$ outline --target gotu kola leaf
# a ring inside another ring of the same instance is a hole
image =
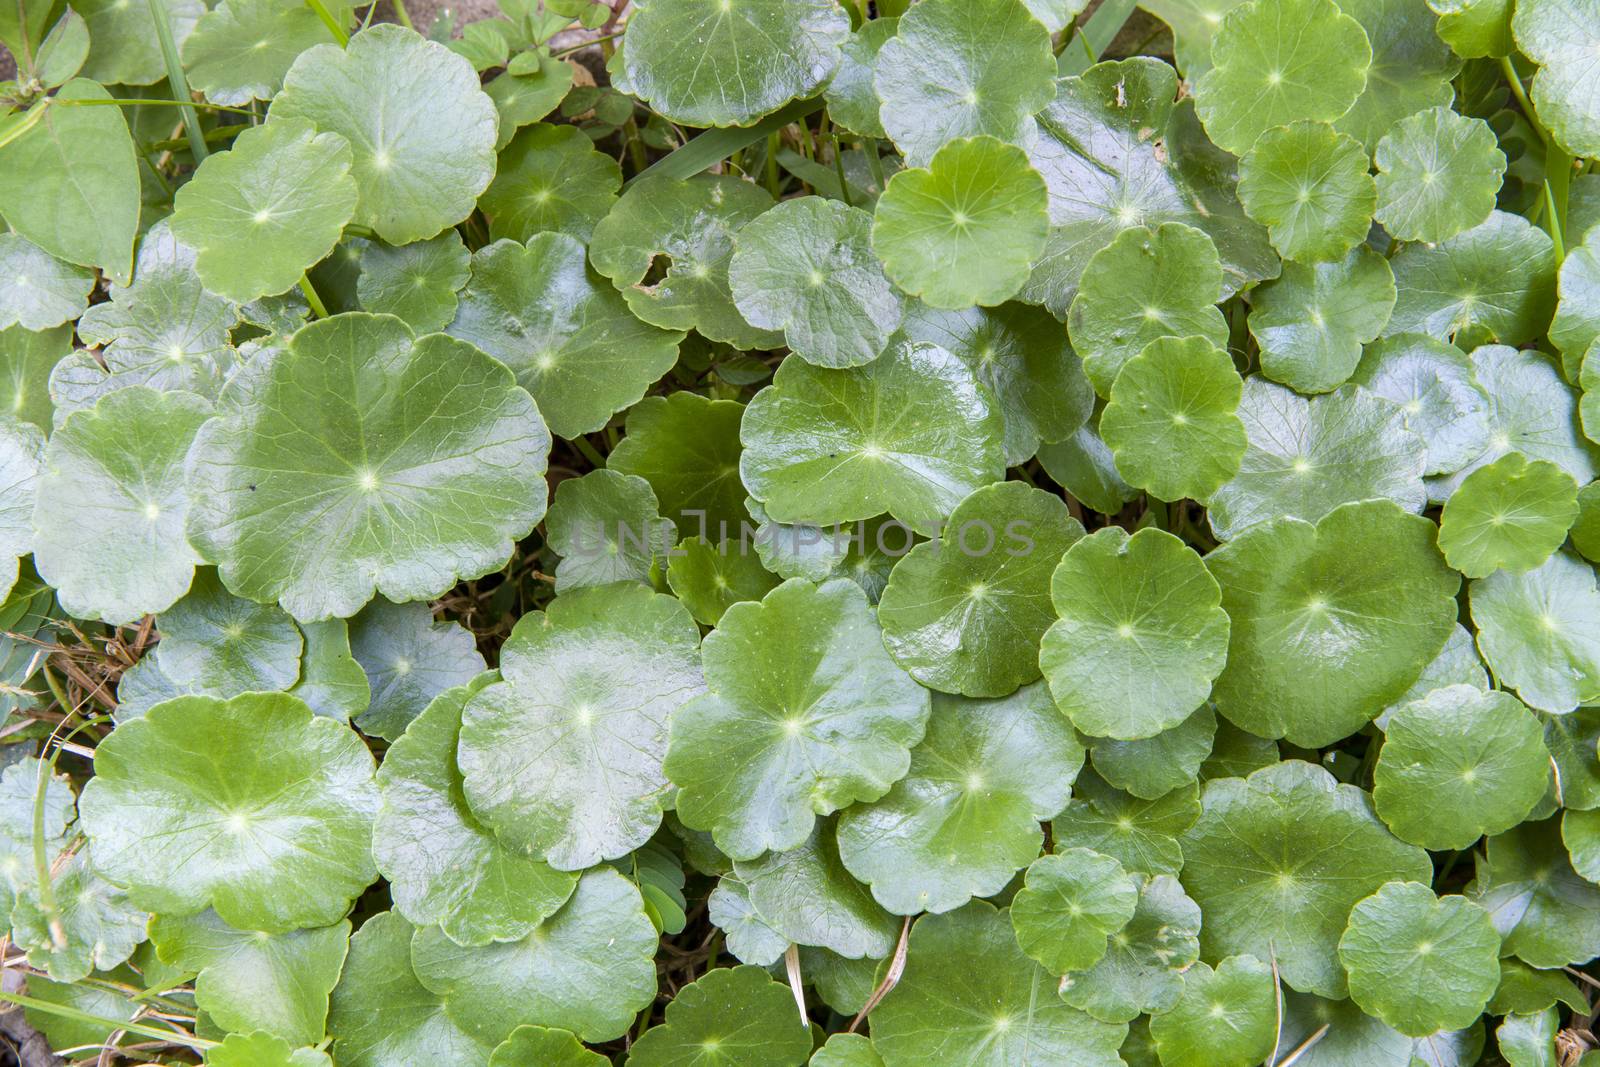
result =
[[[1404,118],[1385,134],[1376,149],[1378,203],[1375,217],[1395,239],[1436,243],[1483,223],[1492,212],[1506,162],[1492,129],[1482,120],[1459,115],[1447,107],[1435,107]]]
[[[377,597],[349,622],[350,652],[366,674],[370,685],[370,706],[355,723],[365,733],[394,741],[436,696],[453,687],[470,683],[485,668],[483,657],[475,647],[472,634],[458,623],[435,620],[427,604],[396,605]]]
[[[546,861],[559,870],[583,870],[602,860],[618,858],[643,845],[658,828],[669,785],[661,764],[667,750],[668,721],[702,690],[697,627],[681,603],[637,585],[622,583],[565,593],[544,611],[524,615],[501,651],[501,680],[471,697],[463,708],[458,755],[467,798],[473,811],[509,846]]]
[[[818,586],[793,578],[759,601],[735,604],[703,644],[707,693],[678,708],[672,719],[665,773],[678,786],[677,813],[687,827],[710,830],[719,848],[735,859],[753,859],[768,849],[795,848],[807,839],[817,815],[883,796],[910,766],[910,749],[922,740],[929,712],[929,694],[887,656],[875,619],[859,587],[839,578]]]
[[[245,394],[202,430],[195,452],[208,460],[191,466],[189,536],[219,566],[225,585],[240,595],[279,602],[299,620],[351,615],[377,591],[397,602],[437,595],[463,577],[480,575],[504,564],[513,544],[545,514],[544,470],[550,439],[533,401],[503,365],[464,342],[438,334],[415,339],[401,319],[352,312],[312,323],[295,334],[284,351],[257,374]]]
[[[284,77],[283,88],[273,100],[269,119],[304,118],[322,132],[343,135],[353,151],[352,171],[359,194],[353,221],[372,228],[382,239],[397,245],[428,238],[467,217],[494,175],[498,119],[493,101],[482,91],[470,63],[441,46],[397,25],[379,24],[355,34],[346,49],[327,42],[302,52]]]
[[[709,970],[699,980],[684,987],[667,1007],[663,1023],[650,1029],[632,1045],[629,1060],[637,1067],[681,1067],[707,1059],[740,1067],[799,1067],[812,1050],[809,1030],[800,1026],[791,992],[773,980],[762,968],[749,965]]]
[[[1439,545],[1450,565],[1470,578],[1482,578],[1502,567],[1520,573],[1536,568],[1560,548],[1578,515],[1578,486],[1570,474],[1546,460],[1529,461],[1520,453],[1512,452],[1470,474],[1447,500],[1440,521]]]
[[[335,922],[376,875],[369,852],[371,825],[378,801],[371,755],[347,726],[313,714],[303,702],[282,694],[247,694],[225,702],[204,696],[172,700],[117,728],[97,749],[97,773],[80,796],[80,812],[96,867],[113,883],[126,885],[134,902],[157,912],[188,916],[211,905],[227,923],[245,929],[280,931]],[[151,854],[167,855],[168,861],[151,863]]]
[[[1240,161],[1238,191],[1245,210],[1253,218],[1268,226],[1274,247],[1286,258],[1303,264],[1340,259],[1367,237],[1377,198],[1367,156],[1359,142],[1339,133],[1325,122],[1299,120],[1264,132]]]
[[[1222,604],[1233,624],[1225,665],[1212,693],[1219,713],[1251,732],[1308,746],[1325,745],[1355,732],[1407,689],[1448,640],[1456,619],[1459,577],[1447,568],[1435,545],[1435,527],[1424,518],[1405,514],[1390,501],[1370,500],[1339,506],[1314,525],[1289,516],[1256,526],[1205,559],[1222,590]]]
[[[1069,800],[1070,786],[1083,762],[1083,747],[1040,683],[998,700],[983,701],[936,695],[925,738],[913,751],[908,772],[881,800],[851,807],[840,817],[837,834],[841,858],[849,872],[869,885],[879,903],[895,914],[950,911],[976,896],[994,895],[1038,852],[1042,839],[1038,823],[1059,813]]]
[[[1177,879],[1166,875],[1135,878],[1138,902],[1127,924],[1107,937],[1104,956],[1090,968],[1064,975],[1059,989],[1064,1001],[1105,1022],[1127,1023],[1143,1012],[1157,1013],[1171,1009],[1182,991],[1182,972],[1195,963],[1199,955],[1200,910],[1186,894]]]
[[[1050,576],[1063,554],[1084,532],[1060,498],[1018,482],[1001,482],[979,489],[957,504],[939,537],[916,546],[896,564],[879,601],[879,618],[890,655],[914,678],[933,689],[976,697],[1003,697],[1039,676],[1036,651],[1040,637],[1055,619],[1050,604]]]
[[[1533,80],[1532,95],[1538,114],[1560,146],[1573,155],[1590,156],[1600,153],[1600,75],[1593,59],[1600,45],[1600,23],[1593,0],[1532,0],[1517,6],[1511,24],[1517,47],[1540,66]]]
[[[1526,705],[1553,714],[1566,714],[1600,697],[1600,597],[1593,568],[1573,555],[1561,550],[1533,570],[1520,574],[1502,569],[1469,585],[1469,600],[1473,621],[1478,629],[1478,648],[1500,685],[1514,689]]]
[[[1170,1010],[1152,1017],[1150,1032],[1164,1067],[1247,1067],[1269,1054],[1276,1039],[1276,990],[1273,972],[1269,965],[1250,955],[1232,955],[1221,960],[1215,969],[1199,961],[1183,974],[1182,992]]]
[[[418,333],[442,331],[455,316],[458,305],[457,294],[470,277],[470,256],[458,233],[450,229],[433,239],[396,247],[372,241],[361,251],[360,270],[356,286],[358,299],[363,310],[398,315]]]
[[[1396,300],[1395,280],[1387,260],[1370,248],[1361,246],[1339,261],[1309,265],[1286,263],[1281,277],[1257,289],[1248,325],[1260,348],[1262,374],[1306,394],[1325,392],[1345,383],[1360,364],[1364,346],[1377,338],[1387,324]]]
[[[1022,150],[987,135],[950,141],[933,154],[926,167],[906,169],[892,177],[877,203],[871,241],[890,278],[903,289],[935,307],[957,309],[973,305],[999,305],[1018,293],[1044,247],[1049,223],[1046,185]]]
[[[1202,948],[1209,957],[1259,952],[1276,958],[1284,981],[1292,988],[1334,998],[1345,995],[1348,980],[1334,953],[1352,907],[1389,880],[1432,881],[1432,864],[1424,850],[1395,839],[1372,812],[1369,800],[1358,787],[1339,783],[1321,767],[1292,760],[1260,769],[1246,778],[1220,778],[1206,784],[1201,817],[1183,836],[1183,883],[1203,911]]]
[[[328,256],[356,209],[357,185],[351,174],[351,144],[338,134],[318,132],[304,119],[281,119],[240,133],[229,150],[207,158],[178,192],[170,225],[175,238],[196,249],[195,269],[206,289],[240,303],[291,289],[309,267]]]
[[[532,396],[554,434],[570,439],[602,428],[614,413],[631,405],[676,362],[683,334],[656,328],[636,319],[621,296],[588,266],[582,244],[566,234],[540,233],[525,245],[503,239],[472,254],[471,278],[459,296],[459,308],[447,331],[505,363]]]
[[[1105,957],[1108,937],[1123,928],[1134,915],[1139,897],[1138,884],[1115,859],[1085,848],[1072,848],[1036,859],[1028,868],[1024,885],[1013,898],[1010,915],[1021,949],[1055,975],[1088,969]]]
[[[770,384],[752,401],[739,429],[745,448],[738,467],[744,484],[772,518],[781,522],[836,523],[870,518],[886,512],[918,531],[929,531],[972,491],[1003,477],[1002,422],[996,402],[961,360],[935,345],[898,341],[869,365],[846,369],[821,369],[799,360],[784,360]]]

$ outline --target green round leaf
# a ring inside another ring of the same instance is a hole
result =
[[[1137,877],[1138,903],[1130,922],[1109,936],[1104,957],[1088,970],[1065,975],[1059,988],[1063,1000],[1105,1022],[1129,1022],[1142,1012],[1160,1012],[1170,1009],[1181,992],[1183,971],[1196,962],[1199,952],[1200,911],[1174,877],[1161,875],[1149,878]]]
[[[1020,948],[1052,974],[1086,970],[1106,956],[1109,937],[1124,928],[1133,917],[1139,900],[1139,885],[1115,859],[1087,849],[1073,848],[1037,859],[1027,870],[1024,887],[1014,896],[1009,913]]]
[[[872,898],[866,887],[852,877],[841,861],[832,820],[819,822],[797,848],[767,852],[757,859],[735,861],[735,874],[747,885],[752,907],[783,942],[822,948],[847,960],[876,959],[888,956],[894,947],[899,923]]]
[[[914,300],[902,320],[901,333],[910,340],[938,345],[963,360],[997,399],[1004,423],[1005,465],[1018,467],[1033,456],[1043,441],[1062,441],[1084,425],[1093,410],[1093,391],[1061,325],[1044,309],[1013,302],[994,308],[974,307],[956,311],[937,309]]]
[[[703,646],[707,693],[680,707],[673,716],[665,774],[678,786],[677,813],[687,827],[710,830],[719,848],[736,860],[753,859],[768,849],[794,848],[806,840],[816,816],[882,797],[910,766],[910,750],[922,739],[929,713],[930,695],[888,657],[872,612],[858,586],[839,578],[819,586],[794,578],[759,601],[733,605]]]
[[[321,1041],[329,1008],[329,994],[339,980],[350,936],[350,922],[272,934],[235,928],[209,910],[190,917],[156,916],[150,920],[150,937],[159,959],[183,973],[194,974],[195,1003],[220,1029],[239,1032],[264,1031],[300,1045]]]
[[[534,1026],[520,1026],[495,1048],[487,1067],[526,1067],[530,1064],[536,1064],[540,1067],[609,1067],[610,1061],[598,1053],[588,1050],[570,1031]]]
[[[130,904],[125,891],[110,884],[90,867],[86,853],[80,850],[51,872],[51,886],[55,909],[54,916],[42,905],[37,884],[19,886],[15,905],[9,912],[11,937],[15,946],[26,950],[29,966],[45,969],[52,979],[65,982],[79,982],[93,971],[108,971],[126,961],[145,937],[147,914]],[[58,922],[61,942],[57,943],[52,922]],[[55,853],[55,841],[46,844],[47,855]],[[26,828],[31,829],[31,809]]]
[[[848,367],[868,363],[878,356],[901,321],[903,300],[890,284],[871,248],[872,216],[861,210],[814,196],[785,201],[745,225],[735,239],[735,250],[728,269],[733,300],[746,320],[760,329],[782,331],[791,350],[802,359],[822,367]]]
[[[1328,744],[1356,731],[1407,689],[1446,643],[1457,615],[1458,576],[1447,568],[1434,545],[1435,527],[1422,517],[1406,515],[1390,502],[1373,500],[1342,505],[1313,525],[1290,517],[1263,523],[1208,556],[1205,563],[1221,587],[1222,605],[1233,622],[1226,664],[1213,692],[1218,712],[1252,733],[1310,747]]]
[[[1049,191],[1050,232],[1043,255],[1037,261],[1021,299],[1044,305],[1055,315],[1064,319],[1089,259],[1125,229],[1179,222],[1203,230],[1213,241],[1222,265],[1224,290],[1230,294],[1255,281],[1276,276],[1281,266],[1265,228],[1246,218],[1235,191],[1235,160],[1212,145],[1202,131],[1191,99],[1178,103],[1178,79],[1170,64],[1144,56],[1094,65],[1080,77],[1061,79],[1055,101],[1038,115],[1039,135],[1028,150]]]
[[[1436,21],[1428,7],[1405,0],[1343,0],[1339,8],[1362,25],[1374,52],[1365,88],[1349,111],[1335,122],[1338,129],[1362,142],[1371,153],[1381,138],[1400,120],[1426,108],[1450,105],[1455,98],[1451,82],[1461,70],[1461,63],[1435,32]]]
[[[546,609],[522,617],[501,651],[500,670],[504,679],[472,697],[463,709],[458,757],[469,805],[506,845],[546,861],[559,870],[583,870],[604,859],[616,859],[643,845],[658,828],[669,785],[662,768],[669,719],[703,688],[697,653],[698,631],[681,603],[630,583],[568,592]]]
[[[76,352],[59,361],[49,379],[57,424],[71,411],[89,407],[104,393],[130,385],[146,385],[162,391],[185,390],[209,398],[217,397],[237,358],[228,335],[241,316],[237,304],[204,290],[195,271],[195,251],[175,240],[165,220],[148,230],[141,245],[132,285],[112,287],[111,300],[91,307],[77,323],[78,336],[87,343],[102,346],[98,359],[86,352]]]
[[[55,432],[44,451],[43,471],[36,484],[33,514],[33,557],[42,577],[56,588],[62,604],[74,617],[128,623],[171,606],[189,587],[199,556],[184,538],[184,523],[191,509],[191,495],[184,485],[184,463],[191,444],[211,412],[209,404],[187,392],[163,394],[144,387],[130,387],[108,395],[90,409],[73,413]]]
[[[603,428],[613,414],[633,404],[676,362],[683,334],[660,330],[638,320],[615,290],[589,268],[582,244],[566,234],[540,233],[523,245],[504,239],[472,254],[471,279],[459,296],[459,308],[447,331],[503,362],[534,398],[553,433],[569,439]]]
[[[914,547],[894,568],[878,605],[886,646],[898,664],[926,687],[973,697],[1004,696],[1039,677],[1037,643],[1055,618],[1050,605],[1051,574],[1067,549],[1084,534],[1082,527],[1059,498],[1020,482],[1002,482],[974,491],[953,510],[939,538]]]
[[[1500,951],[1539,968],[1563,967],[1589,960],[1600,954],[1600,888],[1578,875],[1570,865],[1556,818],[1523,824],[1487,840],[1481,854],[1476,857],[1476,878],[1466,888],[1466,895],[1488,911],[1503,940]]]
[[[1222,273],[1216,250],[1206,233],[1180,223],[1165,223],[1155,230],[1140,228],[1125,230],[1090,260],[1069,313],[1069,330],[1090,381],[1101,396],[1108,396],[1121,368],[1151,342],[1162,337],[1203,337],[1219,348],[1227,343],[1228,329],[1221,312],[1214,306],[1221,295]]]
[[[738,312],[731,293],[727,270],[734,250],[734,236],[745,224],[773,207],[773,198],[762,188],[731,175],[699,175],[688,180],[652,179],[635,183],[594,227],[590,262],[622,292],[631,310],[646,322],[667,329],[694,329],[710,340],[730,344],[742,350],[775,348],[783,343],[781,334],[751,327]]]
[[[1515,450],[1531,460],[1544,460],[1557,464],[1583,486],[1600,475],[1600,450],[1584,437],[1579,427],[1578,399],[1550,358],[1537,351],[1516,349],[1502,345],[1484,345],[1472,351],[1472,372],[1488,401],[1488,447],[1452,475],[1430,484],[1430,495],[1437,499],[1447,498],[1474,471]]]
[[[463,707],[482,685],[451,688],[437,697],[388,750],[377,776],[381,802],[374,826],[372,852],[379,870],[388,878],[395,910],[420,927],[438,923],[446,936],[460,945],[477,945],[523,938],[561,906],[571,894],[577,877],[554,871],[544,863],[513,850],[490,831],[467,805],[457,754]]]
[[[555,587],[558,592],[617,581],[634,581],[649,585],[677,541],[675,523],[660,517],[656,496],[644,479],[602,468],[578,478],[565,479],[557,486],[545,525],[549,546],[562,557],[555,570]]]
[[[1285,257],[1303,264],[1340,259],[1366,239],[1378,197],[1366,152],[1359,142],[1334,130],[1327,122],[1300,120],[1262,132],[1240,162],[1238,193],[1249,216],[1268,227],[1274,247]]]
[[[1074,785],[1078,796],[1051,826],[1057,852],[1073,847],[1088,848],[1116,858],[1129,872],[1177,875],[1184,863],[1177,838],[1198,819],[1201,811],[1199,787],[1192,782],[1176,788],[1155,800],[1144,800],[1110,787],[1091,770],[1082,771]]]
[[[1218,729],[1215,713],[1209,705],[1203,705],[1178,725],[1148,738],[1129,740],[1105,738],[1088,738],[1095,770],[1110,783],[1139,797],[1150,799],[1158,798],[1179,787],[1197,781],[1203,766],[1212,755]]]
[[[1277,1038],[1276,990],[1272,968],[1252,955],[1233,955],[1221,960],[1215,970],[1203,962],[1194,964],[1183,976],[1183,991],[1170,1011],[1151,1017],[1150,1032],[1164,1067],[1247,1067],[1270,1055]]]
[[[1031,266],[1044,247],[1049,223],[1046,186],[1022,150],[987,135],[946,142],[929,160],[926,168],[903,169],[892,178],[878,201],[871,241],[889,277],[902,289],[937,308],[961,309],[974,304],[993,306],[1012,298],[1027,280]]]
[[[885,43],[895,36],[898,28],[898,17],[881,15],[863,23],[844,41],[839,67],[824,92],[829,116],[836,126],[866,137],[884,138],[888,136],[880,117],[881,104],[875,85],[877,58]]]
[[[1536,336],[1550,320],[1555,302],[1556,265],[1550,236],[1521,217],[1496,210],[1479,225],[1438,244],[1408,243],[1391,261],[1399,294],[1387,333],[1421,332],[1446,340],[1469,328],[1485,331],[1504,345],[1520,345]]]
[[[835,0],[719,0],[715,3],[687,3],[668,0],[640,8],[628,21],[624,65],[630,93],[648,101],[655,111],[677,123],[693,126],[747,126],[794,99],[810,95],[827,81],[840,62],[840,49],[850,32],[850,20]]]
[[[1448,43],[1456,54],[1465,58],[1495,57],[1508,56],[1514,49],[1511,27],[1512,4],[1507,0],[1429,0],[1429,7],[1439,16],[1436,28],[1439,37]]]
[[[654,1001],[657,985],[652,957],[658,945],[658,932],[646,915],[638,888],[616,871],[603,866],[582,875],[573,894],[563,907],[523,940],[466,948],[449,941],[437,927],[418,928],[412,942],[411,961],[420,984],[442,997],[446,1016],[478,1041],[492,1045],[506,1039],[520,1025],[536,1025],[570,1030],[588,1042],[608,1041],[626,1033],[638,1011]]]
[[[1557,284],[1558,298],[1556,313],[1550,324],[1549,340],[1562,354],[1563,370],[1568,379],[1581,378],[1582,367],[1587,365],[1586,354],[1600,337],[1600,312],[1595,311],[1595,303],[1600,291],[1600,237],[1591,245],[1586,243],[1572,250],[1560,267]],[[1593,391],[1597,367],[1584,387],[1586,391]]]
[[[247,694],[225,702],[209,697],[184,697],[158,706],[141,718],[121,725],[96,750],[96,773],[80,796],[80,811],[96,868],[115,884],[127,886],[134,902],[152,911],[187,916],[212,905],[224,921],[243,929],[278,931],[336,922],[376,876],[368,848],[377,799],[371,755],[347,726],[313,714],[303,702],[283,694]]]
[[[1600,817],[1593,811],[1568,810],[1562,816],[1562,838],[1575,871],[1588,881],[1595,882],[1600,875]]]
[[[488,217],[490,238],[526,242],[536,233],[548,231],[562,232],[587,243],[598,223],[616,202],[622,176],[616,162],[596,149],[587,135],[577,127],[536,123],[520,131],[500,153],[495,179],[480,198],[478,207]]]
[[[94,272],[59,260],[16,233],[2,233],[0,237],[0,331],[19,324],[27,331],[47,330],[79,317],[85,310],[94,285]]]
[[[1258,524],[1285,516],[1315,522],[1343,503],[1384,497],[1406,511],[1421,512],[1428,498],[1422,478],[1428,453],[1424,440],[1406,427],[1401,406],[1353,385],[1310,399],[1254,375],[1244,385],[1239,411],[1249,442],[1238,476],[1211,494],[1208,517],[1215,536],[1226,541]]]
[[[1205,499],[1237,474],[1247,446],[1246,433],[1237,411],[1243,385],[1230,357],[1204,337],[1163,337],[1150,342],[1118,372],[1100,422],[1101,433],[1112,453],[1118,473],[1131,484],[1162,500]]]
[[[1468,465],[1488,447],[1490,436],[1490,411],[1497,401],[1488,397],[1474,374],[1474,360],[1450,344],[1422,334],[1405,333],[1388,336],[1367,347],[1350,381],[1401,406],[1405,427],[1424,439],[1427,449],[1426,474],[1450,473]]]
[[[1520,453],[1512,452],[1470,474],[1447,500],[1440,522],[1439,544],[1451,566],[1472,578],[1483,578],[1501,567],[1520,574],[1540,565],[1562,546],[1578,513],[1576,481],[1556,464],[1540,460],[1530,462]]]
[[[884,1067],[884,1062],[868,1038],[858,1034],[836,1033],[829,1036],[825,1045],[814,1053],[808,1067]]]
[[[1471,685],[1448,685],[1396,710],[1385,725],[1385,740],[1374,771],[1373,801],[1380,818],[1403,840],[1437,850],[1469,848],[1481,835],[1503,833],[1528,817],[1544,797],[1550,784],[1550,757],[1539,720],[1510,694],[1484,691]]]
[[[400,26],[378,24],[353,35],[347,48],[325,42],[299,54],[271,107],[272,120],[297,117],[310,120],[319,131],[342,134],[353,150],[352,172],[360,194],[353,221],[372,228],[385,241],[397,245],[428,238],[466,218],[494,175],[497,115],[493,101],[482,91],[471,64],[441,45]]]
[[[184,68],[191,87],[205,94],[207,100],[215,104],[233,106],[248,105],[252,100],[270,100],[282,85],[284,77],[300,53],[327,40],[328,29],[310,6],[286,4],[279,0],[225,0],[201,16],[182,46]]]
[[[1459,115],[1447,107],[1435,107],[1403,118],[1384,134],[1376,149],[1378,204],[1375,216],[1391,235],[1401,240],[1438,243],[1483,223],[1492,213],[1506,163],[1492,129],[1483,120]]]
[[[299,677],[303,638],[292,619],[274,605],[262,605],[233,596],[221,584],[213,570],[206,568],[198,572],[187,594],[159,617],[158,624],[162,639],[156,653],[163,673],[179,686],[193,686],[200,690],[231,690],[226,696],[248,691],[287,690]]]
[[[769,967],[783,957],[789,945],[788,939],[778,932],[754,909],[748,885],[730,873],[719,878],[707,901],[707,915],[712,924],[723,932],[729,952],[740,961]]]
[[[847,809],[838,822],[840,856],[851,874],[870,885],[878,902],[895,914],[950,911],[972,898],[996,895],[1039,851],[1042,841],[1039,823],[1056,815],[1068,802],[1071,783],[1083,763],[1083,746],[1057,712],[1043,686],[1034,684],[1000,700],[980,701],[938,694],[924,740],[912,753],[909,771],[881,800]]]
[[[1333,390],[1348,380],[1361,361],[1363,346],[1377,338],[1387,323],[1396,299],[1395,278],[1387,260],[1369,247],[1362,246],[1340,261],[1310,265],[1286,263],[1281,277],[1256,289],[1248,326],[1259,345],[1262,374],[1303,393],[1319,393]]]
[[[682,988],[666,1008],[664,1020],[633,1043],[628,1062],[636,1067],[688,1067],[708,1062],[738,1067],[795,1067],[806,1062],[812,1047],[810,1031],[802,1024],[789,989],[772,980],[761,967],[744,966],[710,970],[697,981]]]
[[[495,104],[499,116],[496,149],[504,150],[518,130],[550,115],[569,93],[574,79],[575,65],[539,51],[518,56],[536,60],[536,64],[525,68],[513,61],[513,67],[497,75],[483,87]]]
[[[1292,759],[1255,772],[1247,778],[1219,778],[1206,784],[1200,820],[1183,835],[1183,883],[1206,917],[1201,936],[1203,953],[1213,958],[1258,951],[1276,959],[1285,983],[1299,990],[1337,999],[1346,992],[1346,976],[1334,952],[1353,906],[1388,881],[1432,881],[1432,865],[1425,851],[1395,839],[1373,813],[1368,796],[1356,786],[1341,784],[1320,767]]]
[[[427,604],[394,604],[377,597],[349,622],[351,653],[369,679],[371,694],[370,708],[355,723],[365,733],[394,741],[436,696],[453,687],[470,683],[485,667],[482,655],[476,650],[472,634],[456,622],[435,621]]]
[[[1469,584],[1470,604],[1481,653],[1500,685],[1515,689],[1523,702],[1536,709],[1563,715],[1600,699],[1600,596],[1593,567],[1572,555],[1559,551],[1534,570],[1519,574],[1504,569]]]
[[[1469,1027],[1480,1016],[1499,983],[1500,935],[1484,908],[1460,896],[1436,897],[1426,884],[1392,881],[1354,907],[1337,949],[1349,976],[1350,994],[1358,1005],[1410,1037],[1425,1037],[1439,1031]]]
[[[1539,116],[1561,147],[1574,156],[1600,155],[1600,103],[1594,58],[1600,46],[1600,25],[1592,0],[1529,0],[1518,5],[1511,23],[1516,43],[1522,52],[1540,66],[1533,80],[1532,97]]]
[[[1197,554],[1174,536],[1150,527],[1129,537],[1120,527],[1108,527],[1072,545],[1051,578],[1051,594],[1059,619],[1044,636],[1038,659],[1057,705],[1081,731],[1094,736],[1132,739],[1153,736],[1182,722],[1205,699],[1226,658],[1230,620],[1219,605],[1220,591]]]
[[[1126,1034],[1126,1026],[1099,1022],[1061,1002],[1052,992],[1054,979],[1020,951],[1006,914],[981,900],[951,913],[923,916],[912,927],[904,976],[872,1014],[872,1041],[887,1067],[919,1067],[934,1063],[959,1063],[973,1067],[1009,1067],[1032,1060],[1067,1067],[1116,1067],[1122,1062],[1117,1052]]]
[[[464,342],[437,334],[414,339],[411,330],[395,317],[353,313],[317,321],[296,333],[284,351],[256,374],[250,388],[197,437],[196,452],[209,460],[191,469],[190,538],[218,565],[226,585],[238,595],[279,602],[299,620],[351,615],[377,591],[395,602],[437,596],[460,579],[500,568],[511,553],[513,539],[526,533],[545,514],[544,470],[550,439],[536,408],[505,367]]]
[[[361,253],[357,293],[363,311],[397,315],[418,333],[442,331],[455,317],[458,304],[457,293],[466,283],[470,274],[469,255],[459,235],[452,229],[432,239],[397,247],[375,242],[369,243]]]
[[[1001,415],[995,400],[960,359],[933,345],[900,341],[864,367],[825,370],[799,360],[784,360],[770,385],[752,400],[739,431],[745,448],[738,467],[745,486],[775,521],[829,524],[873,517],[886,511],[914,529],[930,530],[973,491],[1004,476]]]
[[[925,166],[940,148],[953,139],[986,135],[1025,146],[1034,132],[1033,116],[1055,97],[1056,64],[1052,55],[1050,33],[1021,0],[927,0],[912,7],[900,21],[896,36],[882,46],[875,65],[875,84],[883,127],[911,166]]]
[[[328,1026],[340,1067],[388,1067],[431,1062],[480,1067],[487,1062],[491,1046],[472,1037],[446,1015],[443,998],[421,985],[412,969],[411,952],[414,928],[395,912],[386,911],[369,918],[351,938],[343,975],[331,998]]]
[[[749,544],[743,540],[715,547],[703,538],[693,537],[667,552],[670,558],[666,576],[668,585],[697,621],[708,626],[715,626],[734,603],[759,600],[780,583],[780,579],[765,568]]]
[[[1303,119],[1331,122],[1346,114],[1365,87],[1373,53],[1362,25],[1329,0],[1251,0],[1228,11],[1212,43],[1212,67],[1194,85],[1198,111],[1212,142],[1237,155],[1245,154],[1265,130]]]
[[[645,479],[658,497],[662,514],[675,522],[679,536],[702,535],[718,543],[738,533],[748,517],[744,504],[747,494],[740,479],[741,429],[745,406],[730,400],[710,400],[696,393],[676,391],[665,397],[648,397],[628,410],[625,439],[608,455],[608,469]],[[801,366],[801,360],[787,361],[785,366]]]

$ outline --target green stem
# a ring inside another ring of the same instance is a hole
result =
[[[377,235],[375,231],[368,227],[359,224],[349,223],[344,228],[344,233],[349,236],[353,236],[371,240],[376,239]]]
[[[99,1016],[67,1006],[15,993],[0,991],[0,1000],[33,1010],[112,1030],[118,1030],[202,1051],[217,1046],[216,1042],[182,1032]]]
[[[1553,189],[1551,181],[1548,177],[1544,183],[1544,188],[1547,213],[1548,231],[1552,240],[1556,263],[1559,268],[1565,257],[1565,244],[1561,219],[1565,216],[1558,203],[1556,194]]]
[[[1501,56],[1498,61],[1506,81],[1529,123],[1535,130],[1548,148],[1551,144],[1549,135],[1540,122],[1512,61],[1508,56]]]
[[[166,106],[195,109],[197,108],[248,116],[253,114],[249,109],[204,103],[187,102],[180,100],[165,100],[152,98],[106,99],[83,98],[77,99],[50,98],[51,106],[66,107],[95,106],[121,106],[125,107]]]
[[[394,11],[397,18],[403,27],[414,30],[413,24],[405,5],[405,0],[392,0]]]
[[[606,466],[606,460],[596,448],[584,437],[580,436],[571,439],[574,445],[584,457],[598,469]]]
[[[299,287],[306,298],[309,306],[314,316],[319,319],[328,317],[328,311],[310,281],[308,275],[302,274],[299,283]]]
[[[830,132],[830,136],[836,170],[839,181],[842,199],[847,206],[854,206],[849,189],[849,183],[846,176],[842,158],[842,152],[836,131]]]
[[[886,185],[886,180],[879,151],[877,139],[873,138],[865,138],[862,143],[862,149],[867,159],[867,164],[876,190],[881,193]]]
[[[550,52],[551,58],[560,58],[573,54],[586,48],[617,40],[624,36],[623,31],[594,38],[554,51]]]
[[[776,199],[780,196],[779,183],[778,162],[777,158],[780,144],[780,134],[775,131],[768,135],[767,148],[766,171],[766,180],[769,193]]]
[[[171,26],[171,17],[165,0],[147,0],[161,48],[171,91],[175,101],[179,102],[180,112],[194,159],[197,164],[203,162],[210,154],[192,100]]]
[[[339,20],[334,17],[322,0],[306,0],[307,5],[314,11],[342,48],[349,44],[349,35]]]

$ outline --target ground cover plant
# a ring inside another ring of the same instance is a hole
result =
[[[284,1067],[928,1067],[1596,1067],[1600,915],[1600,6],[1595,0],[1020,0],[514,0],[464,26],[322,0],[3,0],[0,36],[17,70],[0,95],[0,961],[0,1061]]]

